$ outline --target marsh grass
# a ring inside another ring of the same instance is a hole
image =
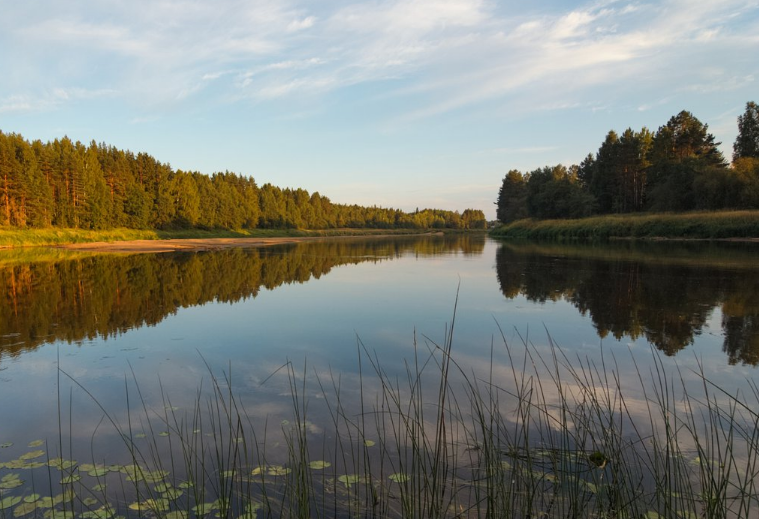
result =
[[[597,361],[569,357],[551,341],[547,353],[524,338],[514,347],[503,336],[491,346],[490,372],[471,372],[456,360],[452,323],[441,345],[426,337],[414,342],[414,354],[405,361],[404,376],[391,376],[383,368],[379,355],[357,341],[359,372],[357,385],[345,382],[339,372],[318,373],[288,361],[263,384],[284,380],[292,418],[274,424],[268,416],[251,415],[233,389],[232,368],[217,377],[208,366],[210,384],[199,387],[190,411],[173,407],[170,392],[161,386],[163,412],[155,413],[142,393],[136,374],[125,380],[126,420],[123,424],[103,406],[101,427],[111,427],[119,433],[130,463],[112,467],[92,448],[92,463],[87,466],[62,460],[47,464],[51,493],[63,475],[88,474],[79,480],[60,484],[59,493],[32,513],[50,519],[113,519],[119,516],[177,519],[208,517],[251,519],[262,517],[444,517],[737,518],[758,517],[756,480],[759,475],[759,388],[749,380],[742,393],[730,394],[708,381],[703,368],[696,374],[702,383],[698,394],[686,391],[684,374],[667,372],[660,357],[652,350],[653,368],[647,371],[602,355]],[[643,398],[625,398],[623,372],[638,382]],[[495,356],[502,347],[509,359],[508,377],[495,369]],[[1,508],[0,517],[18,516],[13,505]],[[73,447],[60,439],[58,452],[71,451]],[[96,397],[74,380],[74,384],[98,404]],[[14,496],[11,490],[3,490],[0,499]],[[60,429],[66,429],[64,413],[60,414]],[[320,420],[322,430],[316,430],[311,420]]]
[[[569,220],[540,220],[526,219],[513,222],[494,229],[491,235],[497,238],[542,239],[590,239],[633,238],[704,239],[755,238],[759,237],[759,211],[725,211],[723,212],[707,212],[609,215]]]

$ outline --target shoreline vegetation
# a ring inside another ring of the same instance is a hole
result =
[[[759,241],[759,210],[675,213],[607,215],[575,219],[523,219],[499,226],[491,231],[490,235],[495,238],[507,239],[581,240],[631,239],[648,240],[706,240]]]

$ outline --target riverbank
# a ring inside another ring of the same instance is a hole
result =
[[[659,239],[706,240],[743,240],[748,241],[759,240],[759,211],[730,211],[728,212],[702,212],[675,214],[638,214],[610,215],[568,220],[541,220],[525,219],[500,226],[490,232],[493,238],[523,239],[638,239],[654,240]]]
[[[225,230],[190,230],[168,231],[121,229],[98,231],[75,229],[0,229],[0,248],[47,247],[58,247],[77,250],[122,252],[161,252],[175,250],[200,250],[241,246],[258,246],[332,237],[402,235],[423,234],[436,231],[413,229],[340,229],[318,230],[274,229],[260,229],[233,231]]]

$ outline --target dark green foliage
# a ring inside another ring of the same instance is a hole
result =
[[[396,228],[484,229],[488,225],[482,210],[467,209],[463,212],[428,209],[410,214],[396,209],[336,204],[318,193],[310,194],[302,189],[280,188],[267,183],[259,189],[254,179],[226,171],[207,176],[200,173],[175,170],[145,153],[133,154],[94,141],[88,146],[65,137],[47,144],[37,141],[31,144],[18,135],[0,133],[0,226],[24,228],[56,227],[99,230],[124,227],[135,229],[236,229],[269,228],[273,229]]]
[[[734,162],[742,158],[759,158],[759,108],[756,103],[752,101],[747,103],[745,113],[738,117],[738,135],[733,147],[734,152],[733,157]]]
[[[501,223],[506,223],[527,217],[527,182],[523,175],[517,170],[510,170],[504,178],[499,193],[497,203],[497,218]]]
[[[744,115],[738,117],[739,135],[734,146],[734,161],[731,168],[726,162],[707,126],[687,111],[681,111],[653,134],[644,127],[639,133],[629,128],[620,135],[610,130],[596,154],[588,154],[579,166],[541,168],[524,177],[514,169],[504,179],[497,201],[499,222],[508,223],[527,217],[542,219],[576,218],[596,214],[619,214],[645,211],[660,212],[680,212],[698,210],[748,209],[759,208],[759,114],[755,103],[749,102]]]
[[[554,167],[545,167],[531,172],[527,181],[527,209],[530,217],[542,219],[547,218],[577,218],[590,215],[592,197],[582,189],[581,185],[577,178],[576,169],[569,171],[564,166],[558,165]]]

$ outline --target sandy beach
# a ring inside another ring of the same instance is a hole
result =
[[[258,247],[297,242],[321,240],[326,239],[321,237],[279,237],[275,238],[217,238],[193,239],[143,240],[79,243],[59,245],[55,247],[71,250],[94,251],[122,253],[154,253],[178,251],[193,251],[216,250],[237,247]]]

